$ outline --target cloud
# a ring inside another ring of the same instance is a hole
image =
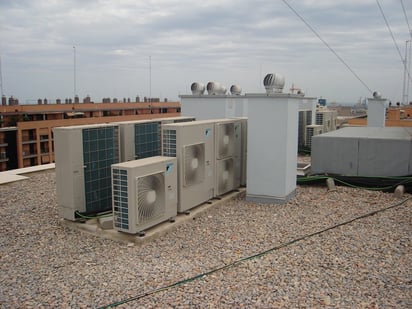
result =
[[[281,1],[260,0],[256,1],[214,1],[160,0],[143,1],[127,0],[118,1],[100,0],[71,1],[67,0],[17,1],[0,2],[1,47],[4,87],[6,94],[28,99],[47,96],[69,96],[72,92],[73,46],[76,46],[79,94],[95,96],[96,101],[107,96],[148,96],[148,79],[149,55],[152,60],[153,85],[152,94],[177,99],[178,94],[184,92],[193,80],[202,79],[205,83],[209,78],[230,84],[238,81],[244,90],[253,92],[261,90],[261,80],[263,73],[275,71],[285,75],[287,83],[297,83],[311,95],[329,97],[339,101],[350,101],[369,94],[364,88],[339,61],[290,9]],[[403,69],[399,57],[375,1],[338,0],[334,1],[290,0],[288,1],[334,49],[371,87],[400,100]],[[402,52],[408,36],[406,23],[399,1],[380,1]],[[382,75],[391,80],[390,87],[381,82]],[[404,2],[409,16],[411,16],[411,4]],[[32,79],[37,80],[34,88]]]

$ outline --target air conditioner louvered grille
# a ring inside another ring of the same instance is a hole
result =
[[[184,185],[189,186],[203,182],[205,178],[205,146],[204,142],[199,144],[190,145],[184,147],[184,156],[183,160],[184,168]]]
[[[163,155],[165,156],[172,157],[176,157],[176,130],[163,130]]]
[[[160,141],[161,131],[161,126],[160,122],[152,122],[148,123],[141,123],[135,124],[135,159],[140,159],[160,155],[161,151],[161,145]]]
[[[119,148],[118,127],[114,126],[110,127],[90,128],[82,130],[83,146],[83,153],[84,171],[86,212],[91,213],[95,213],[110,210],[112,206],[111,199],[111,165],[119,162]]]
[[[165,185],[164,181],[164,173],[159,173],[155,174],[137,178],[137,192],[138,214],[137,223],[142,224],[158,218],[164,214],[165,210],[165,194],[164,189]]]
[[[113,209],[114,227],[121,229],[129,229],[128,196],[127,170],[117,169],[113,169],[113,177],[112,181],[113,191]]]

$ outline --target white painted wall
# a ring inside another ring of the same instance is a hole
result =
[[[297,147],[298,131],[298,108],[301,101],[302,97],[296,95],[280,94],[247,94],[249,110],[248,113],[248,146],[247,169],[247,188],[246,199],[253,202],[274,203],[283,203],[294,197],[296,188]]]
[[[386,99],[370,98],[368,98],[367,124],[368,127],[385,127],[386,111]]]

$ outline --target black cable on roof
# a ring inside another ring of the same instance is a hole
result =
[[[113,308],[133,301],[137,301],[148,296],[175,288],[206,277],[216,272],[225,270],[232,267],[238,266],[238,265],[247,261],[259,258],[268,254],[272,253],[301,241],[304,241],[310,238],[352,223],[357,221],[400,206],[404,204],[412,198],[412,197],[408,197],[394,204],[367,213],[348,220],[308,234],[296,238],[280,244],[258,253],[238,259],[230,263],[196,275],[159,288],[156,288],[129,298],[124,299],[107,305],[100,306],[99,309]]]

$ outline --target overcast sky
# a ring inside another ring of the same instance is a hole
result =
[[[18,97],[21,103],[34,102],[37,98],[62,99],[74,96],[74,80],[76,80],[76,91],[80,98],[90,95],[95,102],[100,102],[103,97],[131,98],[149,96],[178,100],[179,94],[189,94],[191,82],[217,81],[229,88],[233,84],[240,85],[244,93],[263,92],[262,80],[266,73],[278,73],[285,77],[285,88],[289,89],[292,83],[304,90],[308,96],[325,97],[330,102],[356,102],[360,97],[371,96],[366,88],[281,0],[209,0],[205,1],[183,0],[0,0],[0,50],[4,95]],[[356,73],[371,90],[378,90],[385,97],[393,101],[402,101],[403,64],[375,0],[287,0]],[[379,0],[403,58],[405,53],[405,41],[410,38],[401,0]],[[412,1],[402,0],[410,23],[412,25]]]

